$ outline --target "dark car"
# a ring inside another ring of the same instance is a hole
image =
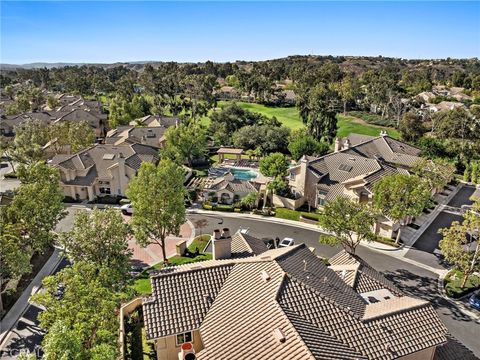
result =
[[[478,293],[474,293],[469,299],[469,304],[474,308],[478,310],[480,310],[480,292],[476,292]]]

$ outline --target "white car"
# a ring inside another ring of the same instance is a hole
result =
[[[124,215],[132,215],[134,211],[133,206],[130,202],[129,204],[125,204],[120,207],[121,210]]]
[[[286,237],[287,238],[282,239],[278,245],[278,247],[284,247],[293,246],[294,244],[294,239]]]

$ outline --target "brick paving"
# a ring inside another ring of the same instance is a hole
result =
[[[155,264],[163,260],[162,252],[160,246],[156,244],[151,244],[144,248],[137,243],[133,236],[129,241],[129,247],[133,252],[132,260],[135,265],[150,266]],[[188,240],[192,235],[192,229],[188,223],[184,223],[181,227],[179,237],[173,235],[166,237],[166,250],[167,258],[175,253],[176,243],[181,240],[185,239]],[[130,221],[130,217],[123,215],[124,219],[128,222]]]

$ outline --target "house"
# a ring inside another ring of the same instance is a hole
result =
[[[108,131],[105,140],[105,144],[110,144],[119,145],[125,143],[139,143],[160,148],[165,145],[165,135],[167,128],[163,126],[149,127],[119,126],[121,127]]]
[[[267,249],[260,240],[237,233],[231,236],[228,229],[216,230],[212,238],[213,260],[165,268],[151,275],[152,295],[141,299],[147,340],[154,342],[158,360],[199,359],[287,359],[291,360],[322,359],[409,359],[433,359],[437,348],[446,343],[447,330],[428,301],[406,296],[394,285],[358,257],[341,252],[330,260],[331,266],[327,266],[304,245]]]
[[[466,107],[463,103],[459,102],[447,101],[441,101],[440,103],[436,104],[427,104],[430,111],[435,112],[446,110],[453,110],[457,108],[461,108],[466,109]]]
[[[390,137],[384,133],[377,137],[356,134],[352,134],[343,139],[336,139],[334,152],[318,158],[305,156],[300,160],[298,165],[291,167],[288,171],[288,183],[291,190],[298,200],[294,203],[299,206],[305,203],[314,208],[320,208],[328,202],[339,196],[345,196],[360,202],[370,202],[373,196],[373,187],[375,183],[385,176],[395,174],[409,174],[409,170],[420,158],[420,150],[412,146]],[[383,219],[377,226],[375,230],[378,235],[390,237],[398,225],[392,223],[387,219]]]
[[[128,125],[135,126],[158,127],[162,126],[167,128],[173,126],[178,126],[181,122],[180,118],[174,117],[168,117],[157,115],[147,115],[147,116],[131,121]]]
[[[230,172],[216,179],[211,183],[206,185],[203,189],[204,193],[203,197],[206,199],[212,197],[217,198],[219,203],[224,204],[232,204],[251,193],[259,193],[263,184],[247,180],[235,179],[233,174]]]
[[[101,139],[105,138],[107,131],[107,115],[81,109],[75,109],[65,112],[61,111],[51,112],[51,113],[55,118],[54,122],[69,121],[85,121],[94,129],[95,133],[97,139]]]
[[[124,196],[129,182],[135,175],[139,169],[142,162],[145,161],[156,163],[159,161],[158,149],[150,146],[136,143],[132,144],[113,145],[111,144],[96,144],[73,155],[56,155],[48,164],[59,168],[61,177],[60,184],[64,191],[64,195],[77,200],[87,200],[91,201],[98,197],[107,196]]]

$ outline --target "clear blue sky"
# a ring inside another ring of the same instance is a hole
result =
[[[455,58],[480,57],[480,2],[260,2],[80,2],[66,1],[44,2],[13,2],[1,1],[1,63],[54,62],[104,62],[150,60],[169,61],[222,61],[270,59],[297,54],[346,55],[377,55],[410,58]]]

